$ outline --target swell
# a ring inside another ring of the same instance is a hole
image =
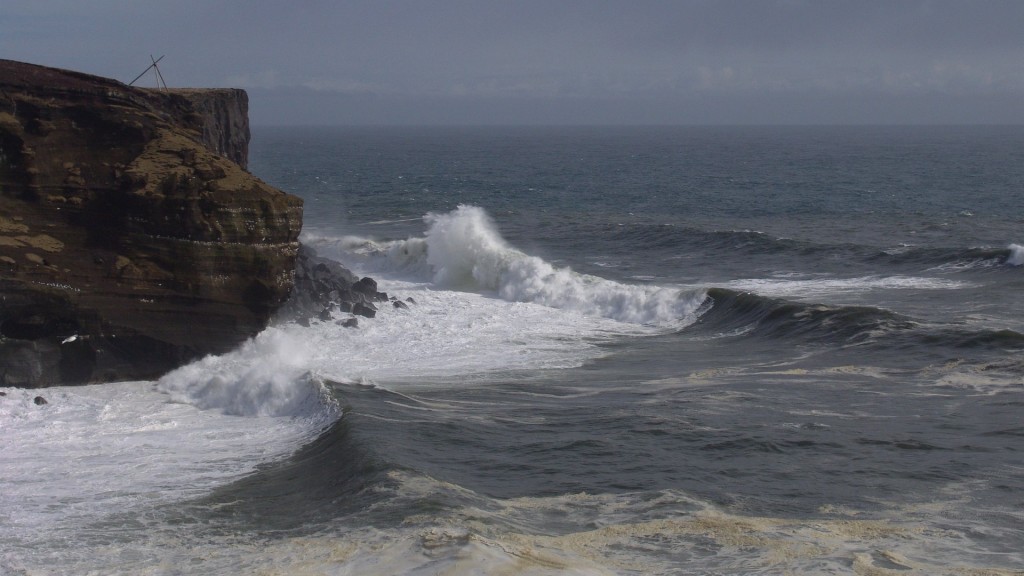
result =
[[[872,346],[894,349],[916,346],[947,349],[1002,351],[1024,349],[1024,334],[1013,330],[974,328],[951,324],[927,324],[906,316],[872,306],[831,306],[790,301],[721,288],[713,288],[707,291],[710,305],[694,326],[680,333],[699,333],[712,336],[757,337],[800,343],[815,343],[825,347]]]
[[[858,344],[876,337],[881,333],[914,330],[916,323],[910,319],[888,311],[868,306],[831,306],[811,304],[766,297],[750,292],[742,292],[721,288],[712,288],[707,292],[712,304],[710,308],[697,322],[703,331],[721,334],[750,335],[782,340],[814,340],[837,345]]]
[[[1024,246],[1013,244],[1002,247],[940,247],[906,246],[881,247],[849,243],[819,243],[775,236],[754,230],[711,230],[673,225],[593,223],[581,226],[580,237],[591,243],[607,243],[609,247],[632,246],[643,249],[720,254],[734,253],[749,256],[809,258],[826,262],[837,262],[870,266],[886,265],[896,267],[938,268],[955,271],[967,269],[1010,268],[1024,265]]]
[[[240,527],[273,533],[298,531],[304,533],[314,531],[336,518],[360,513],[385,497],[387,485],[392,484],[388,474],[397,467],[376,450],[373,441],[359,425],[361,419],[350,403],[344,407],[342,416],[311,442],[301,447],[287,459],[265,465],[245,478],[223,487],[181,509],[182,516],[200,517],[229,533]],[[350,385],[342,396],[336,389],[345,385],[328,381],[324,385],[332,389],[339,400],[360,402],[359,396],[376,395],[382,391]]]
[[[1008,268],[1017,267],[1024,263],[1024,248],[1015,244],[1011,244],[1004,248],[968,248],[964,249],[946,248],[912,248],[877,254],[868,261],[899,265],[918,265],[954,271],[970,269]]]

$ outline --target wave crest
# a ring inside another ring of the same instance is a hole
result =
[[[501,236],[496,226],[482,208],[463,205],[451,212],[443,214],[430,213],[425,217],[428,227],[425,237],[426,252],[425,256],[434,284],[451,289],[495,292],[502,298],[510,301],[535,303],[551,307],[633,323],[661,325],[692,321],[695,312],[706,297],[703,292],[685,293],[677,289],[622,284],[601,278],[577,273],[568,268],[557,268],[540,258],[528,255],[509,245]],[[403,256],[413,251],[408,243],[402,251]]]
[[[329,397],[322,383],[306,370],[306,354],[304,344],[277,329],[269,328],[232,352],[218,356],[211,355],[170,372],[157,381],[156,388],[169,395],[173,401],[190,404],[202,409],[218,410],[228,415],[249,416],[308,416],[322,411]]]
[[[1009,254],[1006,261],[1007,265],[1018,266],[1024,265],[1024,246],[1016,244],[1011,244],[1008,246]]]

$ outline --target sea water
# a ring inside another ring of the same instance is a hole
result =
[[[306,199],[303,241],[362,275],[369,275],[408,308],[387,306],[352,330],[332,321],[274,325],[232,353],[198,360],[157,380],[34,391],[7,389],[0,399],[0,574],[1020,574],[1024,565],[1024,134],[1020,127],[494,128],[268,128],[254,128],[250,167],[255,176]]]

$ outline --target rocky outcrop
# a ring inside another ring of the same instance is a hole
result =
[[[369,277],[359,278],[335,261],[318,256],[312,248],[302,244],[296,262],[293,291],[290,298],[279,311],[276,320],[282,322],[296,322],[307,325],[312,318],[324,321],[332,320],[336,312],[373,318],[377,310],[376,303],[389,301],[389,294],[377,290],[377,283]],[[343,326],[353,318],[338,320]]]
[[[119,82],[78,73],[0,60],[0,386],[37,386],[152,377],[201,355],[226,351],[261,330],[290,293],[301,225],[302,200],[265,184],[244,170],[248,139],[245,92],[235,90],[156,91],[131,88]]]

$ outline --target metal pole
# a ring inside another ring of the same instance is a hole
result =
[[[131,86],[144,75],[152,68],[156,66],[157,62],[158,62],[164,58],[163,54],[161,57],[153,61],[153,63],[149,66],[141,73],[137,77],[131,81],[128,85]],[[151,58],[152,61],[152,55]]]

